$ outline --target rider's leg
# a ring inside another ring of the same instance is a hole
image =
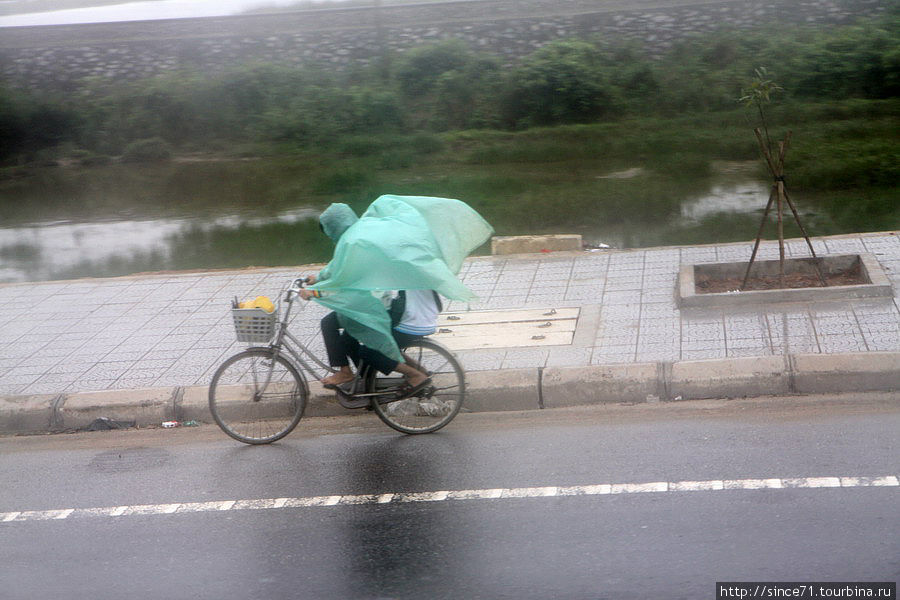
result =
[[[426,381],[427,375],[418,369],[418,365],[414,365],[409,363],[394,361],[381,353],[365,346],[361,346],[359,353],[362,360],[384,374],[388,374],[394,371],[399,372],[405,376],[409,384],[414,387]]]
[[[397,343],[400,348],[406,348],[412,342],[422,338],[422,336],[413,335],[401,332],[395,329],[392,333]],[[425,369],[412,358],[404,353],[403,356],[406,364],[416,370],[424,373]]]
[[[321,328],[330,366],[339,368],[338,372],[322,379],[322,383],[328,385],[337,385],[350,381],[354,378],[353,372],[349,365],[348,355],[355,351],[350,340],[356,341],[345,333],[341,332],[336,313],[332,312],[321,320]]]

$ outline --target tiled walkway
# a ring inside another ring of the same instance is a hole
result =
[[[900,351],[900,305],[895,298],[769,305],[752,308],[679,310],[675,302],[675,284],[680,264],[748,260],[753,243],[501,257],[481,257],[468,260],[459,276],[479,297],[477,304],[448,303],[445,310],[581,307],[581,317],[574,344],[565,346],[458,351],[468,370],[638,362],[657,362],[802,353]],[[206,384],[220,360],[246,346],[235,341],[229,308],[230,299],[267,295],[275,299],[290,278],[313,272],[307,267],[169,274],[0,286],[0,396]],[[890,232],[814,239],[817,254],[874,253],[896,290],[900,289],[900,237]],[[301,303],[290,329],[316,352],[323,353],[317,325],[325,310],[314,303]],[[805,241],[791,240],[787,245],[788,256],[808,256]],[[778,258],[777,243],[765,242],[758,259]]]

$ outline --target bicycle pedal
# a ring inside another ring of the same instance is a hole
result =
[[[343,384],[336,387],[335,390],[339,404],[346,409],[354,409],[363,408],[370,405],[370,398],[357,398],[348,392],[353,388],[352,382],[349,384]]]

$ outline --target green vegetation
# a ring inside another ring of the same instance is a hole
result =
[[[708,188],[714,161],[757,161],[764,177],[753,130],[758,116],[737,101],[760,65],[784,88],[766,109],[765,119],[774,139],[794,130],[786,171],[792,193],[819,215],[814,234],[900,227],[896,182],[900,180],[900,18],[896,12],[875,20],[828,30],[729,32],[684,41],[662,58],[652,60],[633,47],[608,40],[562,40],[550,43],[510,68],[498,57],[478,52],[456,40],[423,47],[342,73],[311,67],[246,65],[220,75],[181,72],[128,84],[93,81],[67,98],[32,98],[20,91],[0,87],[0,180],[0,219],[16,214],[18,203],[1,201],[28,187],[49,214],[66,209],[53,204],[61,189],[73,190],[67,201],[87,207],[98,201],[85,196],[108,185],[108,196],[125,202],[128,189],[146,206],[166,207],[184,194],[200,205],[317,206],[340,200],[361,209],[380,193],[429,194],[463,198],[484,214],[502,235],[590,229],[598,224],[664,223],[678,216],[680,201]],[[228,159],[260,157],[265,160],[211,164],[206,185],[184,175],[185,164],[154,165],[154,180],[172,188],[152,198],[141,192],[142,165],[104,165],[111,160],[155,161],[198,154]],[[80,165],[91,175],[58,177],[27,168],[63,158]],[[292,234],[287,226],[272,234],[284,241],[286,255],[298,244],[313,244],[316,231]],[[756,226],[722,222],[720,240],[751,238]],[[608,178],[608,174],[638,168],[635,178]],[[702,232],[687,233],[684,242],[710,241]],[[115,172],[116,183],[103,182]]]
[[[37,152],[65,144],[101,155],[121,155],[129,143],[154,138],[162,139],[177,151],[226,151],[254,144],[280,145],[280,151],[304,149],[347,151],[356,139],[356,152],[366,149],[360,138],[482,129],[514,131],[571,124],[614,123],[637,118],[664,119],[692,115],[715,121],[721,112],[732,112],[752,72],[763,64],[784,89],[778,98],[791,114],[782,114],[782,125],[803,114],[801,104],[897,98],[900,87],[900,13],[895,12],[876,20],[830,30],[732,31],[686,40],[660,59],[645,57],[637,48],[607,40],[557,40],[546,45],[510,68],[499,57],[473,50],[457,39],[416,48],[401,55],[383,57],[380,63],[339,72],[309,66],[300,68],[262,64],[243,65],[221,75],[180,72],[123,85],[93,80],[65,98],[31,98],[25,93],[0,86],[0,162],[31,160]]]

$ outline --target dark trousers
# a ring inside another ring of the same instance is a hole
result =
[[[330,367],[337,367],[348,366],[351,359],[358,368],[364,363],[374,367],[386,375],[394,371],[399,363],[379,352],[360,344],[357,340],[341,328],[336,313],[332,311],[321,320],[321,329]],[[407,334],[393,330],[393,336],[398,345],[403,348],[411,342],[422,337]]]

